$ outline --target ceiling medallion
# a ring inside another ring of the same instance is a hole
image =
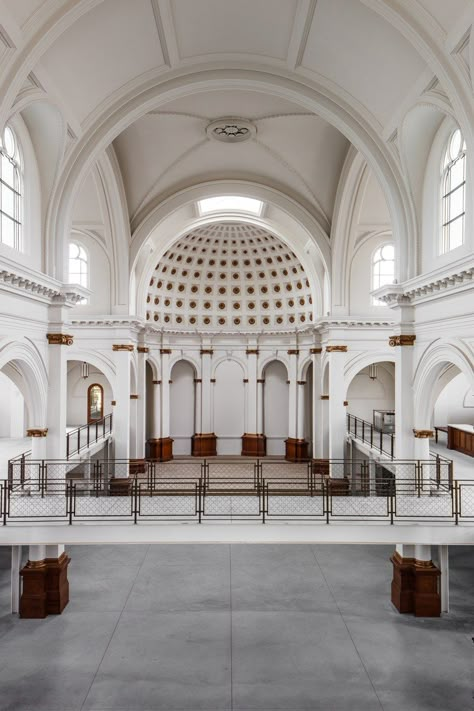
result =
[[[227,117],[213,121],[207,126],[206,131],[208,137],[218,141],[229,143],[239,143],[251,139],[256,133],[256,126],[250,121],[246,119],[233,117]]]

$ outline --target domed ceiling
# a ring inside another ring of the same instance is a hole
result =
[[[184,330],[291,330],[308,326],[313,321],[313,305],[309,281],[301,264],[296,256],[284,243],[261,227],[244,223],[220,222],[200,227],[179,239],[163,256],[156,266],[149,285],[146,316],[148,323],[157,328]]]

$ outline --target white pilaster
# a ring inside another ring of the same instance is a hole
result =
[[[305,381],[297,381],[297,439],[303,440],[305,437],[305,385],[306,385]]]
[[[259,433],[257,422],[258,417],[257,412],[258,392],[257,394],[258,356],[258,351],[254,346],[247,348],[248,368],[247,401],[247,432],[252,434]]]
[[[289,374],[289,426],[288,435],[290,439],[297,439],[297,387],[298,389],[297,380],[298,354],[298,349],[293,349],[288,351],[289,359],[289,366],[288,370]]]
[[[195,379],[194,384],[195,382],[195,426],[194,428],[195,434],[202,434],[202,379]]]
[[[162,422],[161,420],[162,438],[168,438],[170,434],[170,363],[171,349],[167,348],[162,348],[160,352],[161,356],[161,371],[162,375],[161,394],[162,407],[161,412]]]
[[[213,423],[212,402],[213,398],[211,378],[212,376],[212,362],[213,350],[208,344],[202,345],[201,352],[201,365],[202,377],[201,392],[202,400],[201,404],[202,418],[202,432],[207,434],[213,432]]]
[[[72,344],[72,337],[63,334],[51,333],[48,337],[48,386],[47,411],[48,435],[46,441],[46,457],[50,459],[66,459],[66,432],[67,400],[67,347]]]
[[[137,415],[136,434],[136,458],[143,459],[145,456],[146,422],[146,365],[148,348],[142,346],[138,346],[137,369],[137,391],[138,399],[136,402]]]
[[[329,369],[329,459],[344,459],[346,431],[346,411],[344,403],[346,395],[345,388],[344,369],[346,358],[347,346],[335,346],[331,345],[326,347],[328,353]]]
[[[313,446],[312,457],[318,459],[323,458],[323,434],[324,430],[323,419],[323,402],[321,399],[322,392],[321,385],[321,348],[312,348],[313,381],[312,414],[312,438]]]
[[[153,417],[151,433],[151,439],[160,439],[162,435],[161,432],[161,421],[162,423],[161,411],[162,407],[161,402],[161,381],[155,380],[153,382]]]
[[[256,434],[264,434],[264,422],[263,418],[264,414],[264,379],[257,379],[257,426]]]
[[[114,414],[113,422],[115,450],[115,459],[130,459],[130,376],[131,356],[134,346],[130,344],[115,344],[113,348],[116,366],[116,404]],[[116,477],[120,477],[120,472],[126,469],[117,467]]]

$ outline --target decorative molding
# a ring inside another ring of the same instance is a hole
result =
[[[243,379],[243,383],[246,384],[249,382],[249,379],[245,378],[247,379]]]
[[[247,349],[246,351],[246,355],[259,355],[259,349]]]
[[[413,429],[414,437],[418,439],[427,439],[432,438],[436,435],[435,434],[433,430],[425,429]]]
[[[310,354],[314,355],[315,354],[321,354],[323,349],[320,347],[316,348],[311,348],[310,350]]]
[[[116,400],[112,400],[111,402],[111,406],[116,406],[117,402]]]
[[[138,394],[130,394],[130,399],[133,400],[138,400],[139,398]]]
[[[160,380],[154,380],[152,381],[154,385],[160,385],[162,381]]]
[[[133,352],[134,350],[134,345],[130,344],[113,344],[111,349],[115,352],[122,352],[120,351]]]
[[[50,304],[63,304],[68,307],[72,307],[92,293],[89,289],[76,285],[64,284],[30,268],[22,267],[6,257],[2,257],[2,268],[0,268],[0,290],[19,293],[23,293],[24,296]]]
[[[345,408],[346,407],[349,405],[349,401],[348,400],[344,400],[343,405],[344,403]]]
[[[410,335],[404,334],[406,335],[395,335],[389,337],[389,346],[393,347],[398,346],[413,346],[416,339],[416,335]]]
[[[323,400],[329,400],[329,395],[321,395],[320,399]]]
[[[300,385],[305,385],[306,383],[306,381],[297,381],[297,384]]]
[[[289,355],[299,355],[299,349],[291,349],[287,351],[288,356]]]
[[[172,353],[172,349],[170,348],[160,348],[160,354],[163,355],[171,355]]]
[[[64,345],[69,346],[73,344],[74,337],[72,335],[56,333],[47,333],[46,335],[49,345]]]
[[[265,383],[265,379],[261,378],[263,379],[257,379],[257,383],[263,384]]]
[[[346,345],[328,345],[330,346],[326,346],[326,352],[330,353],[333,352],[344,352],[344,353],[348,351],[348,346]]]
[[[200,354],[203,355],[213,355],[213,351],[214,352],[212,348],[203,348],[200,350]]]
[[[29,428],[31,429],[27,429],[26,434],[27,437],[31,437],[36,438],[46,437],[48,433],[48,428]]]
[[[214,378],[212,379],[210,379],[210,383],[216,383],[216,379]]]
[[[138,353],[142,353],[146,354],[149,353],[149,348],[144,346],[137,346],[137,351]]]
[[[195,378],[194,381],[194,383],[202,383],[202,379]]]

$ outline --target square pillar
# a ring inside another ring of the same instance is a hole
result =
[[[414,395],[412,386],[414,370],[414,348],[415,336],[409,333],[390,337],[389,346],[396,348],[395,375],[395,458],[401,460],[410,460],[415,458],[415,446],[413,434],[415,413],[414,408]]]
[[[344,371],[346,359],[346,354],[348,349],[347,345],[328,345],[325,350],[328,353],[329,373],[329,459],[343,460],[345,452],[346,430],[345,382]],[[335,471],[339,471],[337,467]]]
[[[322,390],[321,356],[322,348],[311,348],[310,352],[312,356],[313,376],[313,389],[312,406],[313,410],[312,417],[312,432],[313,450],[312,455],[313,459],[322,459],[324,455],[323,448],[323,436],[324,432],[323,415],[323,401],[321,400]]]
[[[51,459],[66,459],[67,382],[67,358],[66,347],[73,344],[73,336],[61,333],[48,333],[48,387],[47,410],[48,436],[46,443],[46,458]]]
[[[115,455],[115,459],[130,460],[130,429],[131,425],[130,414],[130,379],[131,355],[134,350],[133,344],[115,344],[111,347],[115,355],[116,371],[116,402],[114,414],[114,433]],[[117,471],[117,478],[125,477],[125,467],[119,467]]]

